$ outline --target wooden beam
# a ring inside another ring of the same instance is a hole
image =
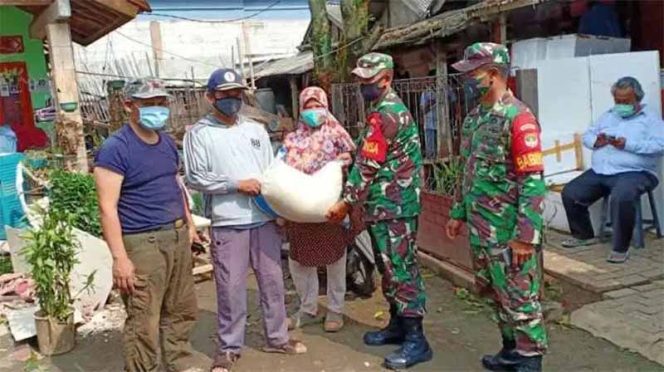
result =
[[[57,118],[56,128],[58,145],[63,149],[65,156],[66,166],[86,173],[88,169],[87,155],[85,145],[82,119],[79,100],[79,91],[77,82],[70,28],[67,22],[51,23],[45,26],[48,39],[51,73]],[[73,106],[73,110],[64,110],[68,106]]]
[[[45,6],[51,4],[53,0],[0,0],[0,6]]]
[[[45,39],[47,31],[46,32],[47,25],[68,20],[71,16],[71,8],[69,0],[54,0],[46,9],[35,18],[33,20],[30,26],[30,34],[31,38],[40,39]],[[67,26],[67,30],[69,30],[69,26]],[[69,31],[67,31],[68,35]]]

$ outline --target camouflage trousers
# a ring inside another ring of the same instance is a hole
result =
[[[520,354],[527,356],[543,354],[546,350],[548,342],[539,299],[539,292],[541,284],[541,269],[537,253],[519,267],[513,267],[511,263],[511,249],[505,245],[494,245],[490,247],[471,243],[475,276],[475,283],[480,294],[493,302],[500,330],[504,338],[515,341],[517,350]],[[471,235],[471,242],[479,240]]]
[[[417,258],[417,248],[415,243],[417,230],[417,217],[378,221],[369,225],[369,230],[372,240],[377,268],[382,276],[382,290],[384,296],[391,306],[396,306],[398,315],[406,317],[420,317],[424,315],[426,298],[423,279],[420,274]]]

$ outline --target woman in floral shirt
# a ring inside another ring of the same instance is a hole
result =
[[[300,309],[290,320],[290,329],[319,322],[317,298],[319,289],[317,271],[317,266],[327,266],[327,291],[329,307],[325,320],[324,329],[329,332],[336,332],[343,327],[343,311],[346,288],[346,248],[352,234],[341,225],[326,223],[305,224],[288,222],[286,226],[286,232],[290,245],[289,267],[300,301]],[[348,166],[352,160],[351,153],[356,149],[351,137],[328,110],[328,100],[324,91],[317,87],[309,87],[300,94],[300,121],[297,129],[285,138],[283,148],[285,150],[284,161],[291,166],[307,174],[315,173],[330,161],[341,160]]]

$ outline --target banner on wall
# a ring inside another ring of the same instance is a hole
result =
[[[22,36],[18,35],[13,35],[9,36],[0,36],[0,54],[7,54],[24,53],[24,47],[23,40]]]

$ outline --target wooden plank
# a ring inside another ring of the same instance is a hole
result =
[[[123,14],[133,19],[138,13],[138,8],[130,3],[129,1],[123,0],[93,0],[94,2],[118,12]],[[89,1],[91,0],[84,0]]]
[[[192,271],[192,275],[197,276],[195,275],[200,275],[209,273],[213,271],[213,265],[211,264],[205,264],[207,265],[198,266],[193,268]]]
[[[576,133],[574,135],[574,142],[575,148],[574,146],[576,162],[577,170],[583,170],[584,168],[583,150],[582,143],[582,138],[580,134]]]
[[[570,150],[576,150],[577,146],[578,145],[574,142],[573,142],[565,144],[555,147],[543,150],[543,156],[547,156],[556,154],[557,155],[562,152]]]
[[[0,6],[46,6],[51,4],[53,0],[0,0]]]
[[[69,0],[54,0],[44,11],[34,18],[30,26],[30,34],[31,38],[40,39],[44,39],[46,36],[46,26],[53,23],[65,21],[71,17],[71,8]],[[67,25],[67,39],[71,38],[69,29],[69,25]]]

